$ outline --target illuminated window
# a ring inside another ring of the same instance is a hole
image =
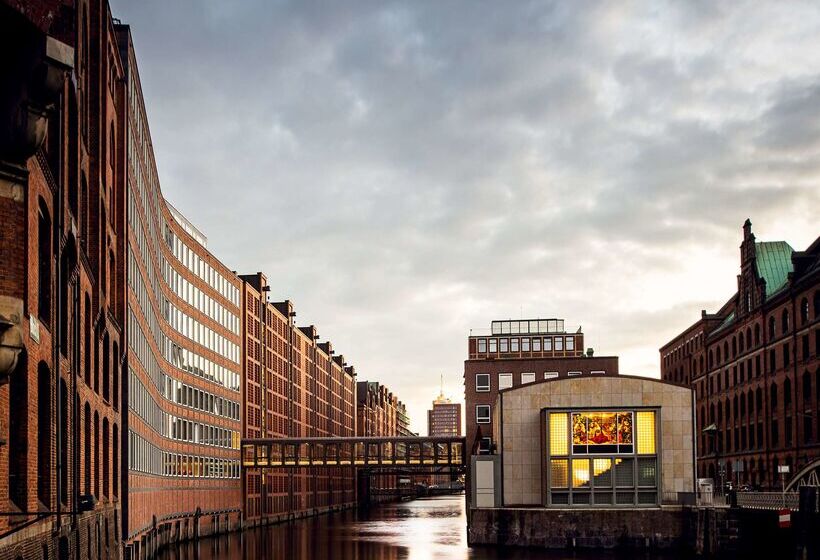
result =
[[[639,454],[653,454],[656,452],[655,439],[655,415],[654,411],[639,411],[637,414],[637,450]]]
[[[568,459],[552,459],[550,463],[550,484],[552,488],[568,488]]]
[[[594,486],[597,488],[612,487],[612,459],[608,458],[595,458],[593,461],[593,466]]]
[[[573,459],[572,464],[572,488],[588,488],[590,480],[589,459]]]
[[[565,413],[550,413],[550,454],[554,456],[563,455],[567,455],[569,451],[568,438],[568,415]]]

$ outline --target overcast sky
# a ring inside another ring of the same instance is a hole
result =
[[[274,299],[293,299],[299,324],[313,324],[356,369],[360,380],[384,381],[408,406],[415,430],[426,433],[426,414],[443,373],[446,393],[463,400],[462,375],[469,329],[487,329],[491,319],[557,317],[583,329],[596,354],[620,356],[620,373],[659,376],[659,347],[698,318],[702,308],[714,312],[736,290],[742,222],[750,216],[758,240],[784,240],[802,250],[820,234],[820,2],[328,2],[112,0],[113,16],[131,24],[163,194],[209,237],[209,249],[232,269],[268,274]]]

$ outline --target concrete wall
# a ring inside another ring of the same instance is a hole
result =
[[[616,377],[580,377],[543,381],[502,391],[497,399],[496,409],[503,422],[494,425],[494,439],[503,458],[503,505],[536,505],[542,503],[542,452],[540,411],[544,408],[569,408],[602,407],[622,408],[637,407],[660,407],[659,432],[657,439],[661,481],[659,491],[663,493],[676,492],[693,492],[695,485],[692,395],[691,389],[647,378],[620,376]]]

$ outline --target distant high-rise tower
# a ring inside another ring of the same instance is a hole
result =
[[[461,403],[452,403],[450,399],[446,398],[442,390],[433,402],[432,410],[428,410],[428,436],[461,436]]]

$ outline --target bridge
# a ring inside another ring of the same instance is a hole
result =
[[[254,439],[242,439],[241,446],[243,467],[248,469],[323,467],[356,467],[382,473],[399,474],[407,472],[420,472],[441,473],[448,472],[463,473],[466,468],[466,438],[452,436],[398,437],[321,437]]]

